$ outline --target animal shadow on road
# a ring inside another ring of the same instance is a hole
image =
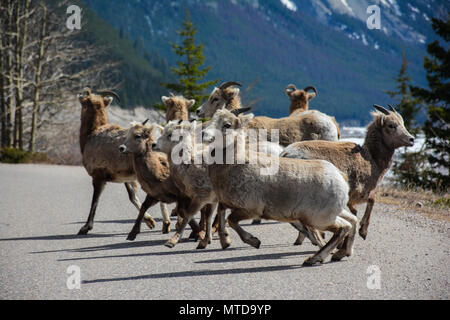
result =
[[[107,278],[103,279],[85,280],[81,282],[84,284],[89,284],[109,282],[124,281],[134,281],[150,279],[178,278],[186,277],[207,276],[251,273],[281,271],[298,269],[302,267],[298,265],[272,266],[262,267],[240,268],[227,269],[213,270],[199,270],[185,271],[165,273],[155,274],[151,274],[136,276],[127,277]]]

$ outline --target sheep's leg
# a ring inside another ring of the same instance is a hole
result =
[[[201,209],[204,205],[205,204],[197,200],[193,200],[190,204],[185,212],[184,211],[183,218],[180,223],[179,226],[179,230],[166,242],[165,246],[172,248],[178,243],[181,238],[183,233],[186,226],[191,220],[194,214]]]
[[[253,220],[252,221],[252,225],[257,225],[261,224],[262,220],[260,219],[255,219]]]
[[[365,240],[367,236],[368,232],[368,228],[369,226],[371,213],[375,202],[375,196],[373,192],[371,192],[368,199],[366,209],[363,217],[360,223],[359,235]]]
[[[352,204],[348,204],[348,207],[353,215],[357,216],[357,211]]]
[[[86,224],[79,230],[78,235],[84,235],[88,233],[93,227],[94,219],[98,202],[100,196],[106,184],[106,181],[98,179],[93,179],[92,184],[93,182],[93,188],[94,188],[90,211]]]
[[[163,219],[163,224],[162,233],[164,234],[168,234],[170,231],[170,222],[171,224],[169,213],[166,204],[160,202],[160,207]],[[144,222],[145,220],[145,214],[144,216]]]
[[[233,212],[228,216],[228,222],[231,228],[233,228],[238,234],[243,242],[248,244],[258,249],[260,248],[261,242],[258,238],[254,237],[254,236],[243,229],[239,224],[240,220],[244,220],[249,218],[247,213],[243,211],[236,209],[231,211]]]
[[[133,241],[140,232],[140,227],[145,213],[148,209],[149,208],[154,205],[158,202],[157,200],[147,195],[144,202],[141,206],[139,213],[139,214],[132,229],[127,238],[127,240]]]
[[[353,225],[345,219],[339,216],[337,216],[334,224],[327,228],[327,230],[333,232],[332,238],[327,242],[325,246],[321,248],[318,252],[304,261],[303,266],[311,266],[317,263],[322,263],[332,250],[334,250],[337,246],[344,238],[351,229]]]
[[[172,215],[178,216],[177,222],[175,227],[178,232],[180,231],[180,224],[181,224],[184,217],[184,212],[181,208],[188,206],[190,202],[185,200],[181,200],[183,201],[178,201],[176,206],[177,207],[172,210]],[[201,233],[201,229],[198,223],[193,219],[189,220],[189,224],[192,230],[191,234],[189,235],[189,239],[194,239],[196,240],[200,238]]]
[[[212,234],[215,234],[218,230],[220,226],[220,219],[218,211],[215,216],[214,220],[212,224]]]
[[[201,210],[204,211],[206,228],[206,234],[204,238],[199,243],[197,247],[197,249],[204,249],[208,246],[207,245],[211,243],[212,237],[212,232],[211,227],[212,229],[211,222],[212,216],[217,206],[217,203],[212,204],[208,204]]]
[[[137,196],[138,185],[136,181],[132,181],[134,182],[125,183],[125,185],[129,198],[132,203],[137,209],[140,212],[141,204]],[[151,230],[155,227],[155,222],[153,218],[150,214],[146,213],[144,215],[144,221]]]
[[[299,234],[294,244],[295,245],[301,245],[306,237],[310,240],[312,244],[317,246],[322,247],[325,245],[323,238],[316,229],[310,229],[304,226],[300,221],[295,221],[297,222],[292,222],[291,225],[299,231]]]
[[[231,239],[230,238],[229,233],[226,227],[226,207],[220,204],[219,205],[217,211],[217,215],[219,218],[219,236],[222,248],[223,249],[225,249],[229,247],[231,243]]]
[[[356,233],[356,229],[358,221],[356,217],[348,212],[344,210],[339,216],[349,222],[352,226],[349,232],[345,238],[344,239],[341,247],[339,251],[335,253],[332,257],[332,260],[337,261],[341,260],[343,257],[347,256],[347,257],[352,255],[353,251],[353,245]]]

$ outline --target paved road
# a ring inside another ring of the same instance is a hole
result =
[[[168,236],[160,234],[161,218],[158,205],[151,211],[158,222],[157,229],[150,231],[143,225],[143,231],[133,243],[125,240],[137,213],[129,202],[123,185],[113,184],[108,185],[100,201],[94,228],[88,236],[75,236],[87,217],[91,195],[90,180],[82,167],[19,165],[0,165],[0,299],[240,299],[408,299],[415,298],[450,299],[449,223],[430,220],[412,212],[401,212],[393,207],[376,204],[368,240],[357,239],[353,257],[339,262],[329,263],[316,267],[302,268],[301,264],[316,248],[307,243],[300,247],[292,246],[297,234],[289,224],[266,222],[258,227],[246,224],[245,228],[261,239],[263,246],[258,250],[243,244],[231,229],[232,246],[223,252],[217,237],[205,251],[198,251],[194,242],[185,240],[172,249],[162,246]],[[67,279],[72,273],[67,273],[69,266],[79,267],[82,282],[80,289],[68,290]],[[380,271],[380,289],[368,289],[367,281],[376,287],[377,267]]]

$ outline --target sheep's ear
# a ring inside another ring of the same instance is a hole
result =
[[[114,98],[110,96],[106,97],[103,97],[105,108],[109,106],[112,102]]]
[[[250,113],[251,114],[242,115],[239,117],[241,121],[241,127],[243,127],[247,126],[248,123],[254,118],[254,114]]]
[[[171,98],[164,96],[163,95],[161,99],[163,103],[167,106],[167,101]]]
[[[196,101],[195,99],[191,99],[189,100],[188,101],[188,108],[191,108],[195,105]]]

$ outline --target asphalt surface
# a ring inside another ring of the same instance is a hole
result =
[[[122,184],[108,184],[100,200],[93,230],[86,236],[76,236],[88,215],[92,189],[90,179],[82,167],[20,165],[0,165],[0,299],[413,299],[449,299],[450,254],[449,223],[431,220],[413,212],[403,212],[392,206],[376,203],[367,240],[356,239],[354,255],[339,262],[328,262],[318,267],[301,267],[302,262],[317,249],[306,240],[302,246],[293,246],[297,233],[289,224],[268,221],[256,227],[245,222],[243,227],[262,241],[261,249],[256,249],[241,242],[234,231],[230,229],[233,244],[225,251],[221,249],[217,236],[206,250],[196,250],[196,243],[185,238],[173,250],[163,246],[169,236],[161,233],[161,216],[158,205],[150,210],[157,221],[156,229],[150,230],[142,224],[142,232],[133,243],[125,240],[137,215],[137,211],[128,200],[125,188]],[[71,286],[77,273],[72,270],[80,270],[80,290]]]

